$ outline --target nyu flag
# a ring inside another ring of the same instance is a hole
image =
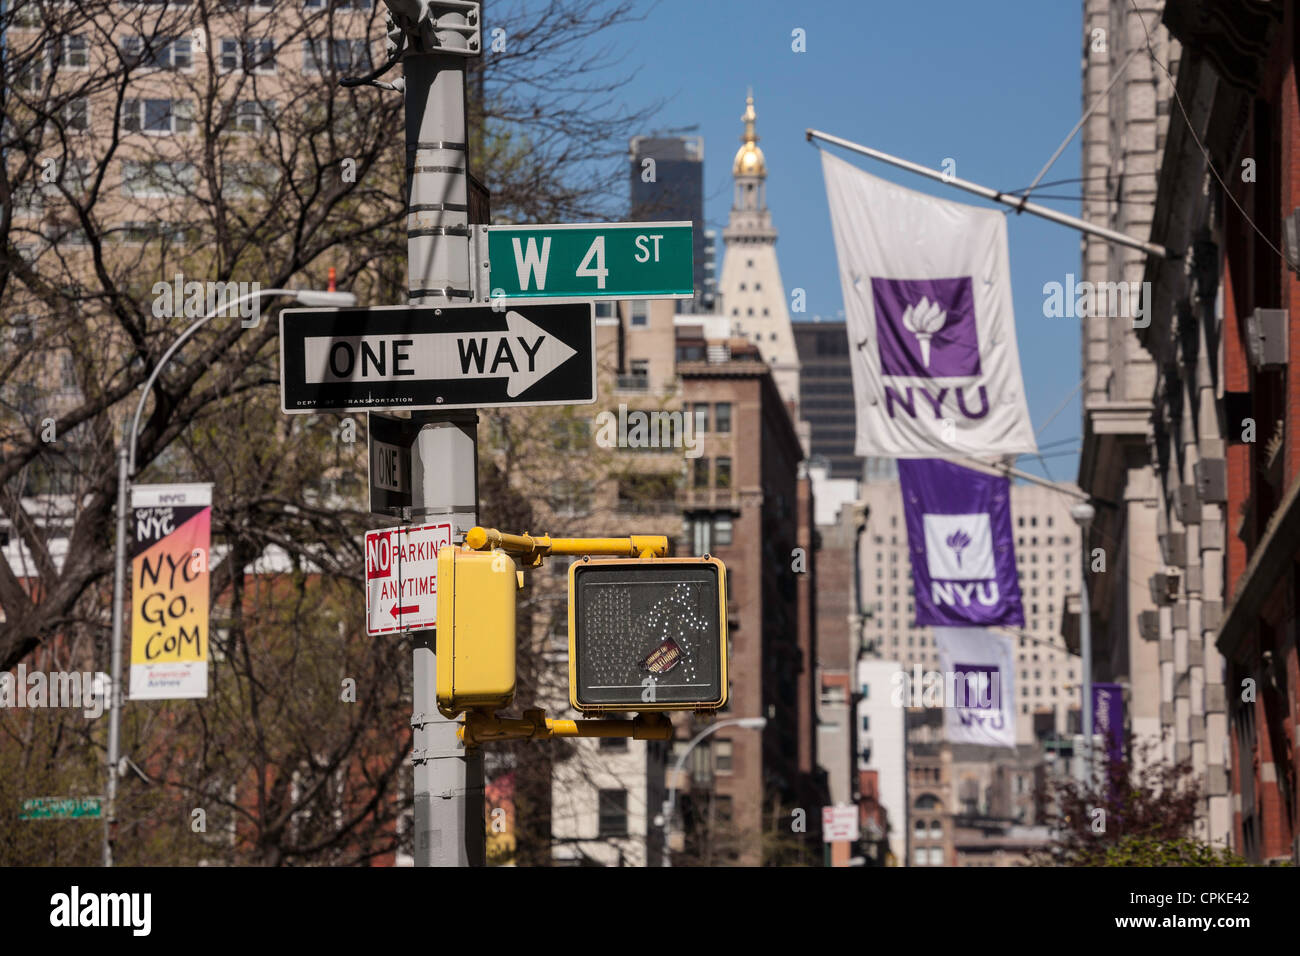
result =
[[[900,460],[898,464],[911,563],[917,626],[967,627],[989,625],[1024,626],[1024,615],[1017,578],[1010,511],[1008,479],[965,468],[949,462],[934,460]]]
[[[1014,326],[1005,216],[999,212],[938,199],[880,180],[823,151],[822,155],[852,353],[852,373],[857,409],[856,455],[905,458],[1033,453],[1037,450],[1024,393]]]
[[[1102,737],[1108,760],[1113,763],[1118,763],[1123,760],[1124,722],[1123,687],[1114,683],[1092,683],[1092,694],[1093,734]]]
[[[1013,656],[1010,638],[989,633],[981,629],[940,627],[933,629],[941,670],[952,679],[945,681],[945,737],[950,742],[1015,747],[1015,713],[1013,687]],[[947,696],[950,685],[953,693]]]

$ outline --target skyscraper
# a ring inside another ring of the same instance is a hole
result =
[[[703,137],[677,137],[648,135],[634,137],[630,142],[630,221],[690,221],[693,225],[693,280],[695,300],[682,303],[682,312],[707,311],[712,308],[717,289],[710,260],[712,244],[707,241],[704,219],[703,190]]]
[[[811,426],[811,456],[826,460],[830,478],[862,478],[864,461],[854,454],[856,435],[856,414],[846,325],[843,321],[833,322],[798,322],[792,325],[800,366],[800,414]]]

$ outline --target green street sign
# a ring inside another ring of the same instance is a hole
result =
[[[492,298],[550,297],[613,298],[688,298],[694,295],[692,225],[689,221],[636,223],[492,226],[487,229]]]
[[[30,798],[23,801],[19,819],[26,820],[51,819],[99,819],[102,814],[102,802],[99,796],[92,797],[42,798]]]

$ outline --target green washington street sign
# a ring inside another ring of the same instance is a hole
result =
[[[100,818],[102,810],[101,797],[41,798],[30,798],[23,801],[20,817],[21,820]]]
[[[487,229],[492,298],[547,297],[621,298],[688,298],[694,295],[692,225],[689,221],[634,223],[492,226]]]

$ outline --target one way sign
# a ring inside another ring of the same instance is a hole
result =
[[[281,365],[282,409],[287,413],[334,412],[391,409],[425,409],[591,403],[595,401],[594,305],[591,300],[550,301],[511,301],[506,309],[472,305],[285,310],[281,314]]]

